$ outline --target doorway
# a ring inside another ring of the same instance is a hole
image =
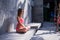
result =
[[[51,22],[55,21],[54,20],[54,11],[55,5],[54,0],[43,0],[43,6],[44,4],[43,9],[43,11],[44,21]]]

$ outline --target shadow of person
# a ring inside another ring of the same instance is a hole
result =
[[[9,27],[12,21],[12,18],[10,17],[8,18],[6,18],[3,23],[3,24],[0,29],[0,34],[4,34],[4,33],[8,32]]]

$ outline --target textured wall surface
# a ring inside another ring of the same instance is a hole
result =
[[[34,1],[34,5],[32,9],[32,16],[33,22],[43,22],[43,0],[32,0]]]
[[[24,13],[23,17],[25,20],[25,24],[26,24],[30,23],[32,18],[31,17],[31,0],[26,0],[24,9]]]
[[[16,18],[17,16],[17,12],[18,8],[22,7],[23,9],[24,7],[24,13],[23,17],[25,21],[24,23],[27,24],[31,22],[31,3],[30,5],[31,1],[29,0],[0,0],[0,34],[7,32],[11,30],[12,31],[16,26],[17,22]],[[21,1],[20,3],[18,2]]]
[[[7,30],[11,23],[16,24],[16,16],[17,10],[16,3],[17,5],[17,0],[0,0],[0,34],[3,33],[7,32]]]

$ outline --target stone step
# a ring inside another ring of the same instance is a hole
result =
[[[16,33],[14,32],[8,33],[1,35],[0,36],[0,40],[30,40],[33,35],[35,34],[36,30],[37,29],[30,29],[28,32],[24,33]]]
[[[0,35],[0,40],[30,40],[36,32],[37,30],[41,25],[41,23],[31,23],[27,25],[31,26],[31,28],[28,32],[24,33],[16,33],[16,31],[7,33]]]
[[[30,23],[26,25],[31,26],[31,28],[35,28],[39,29],[41,27],[41,23]]]
[[[59,37],[60,33],[56,33],[55,31],[43,30],[38,30],[35,35],[30,39],[33,40],[60,40],[60,35]]]

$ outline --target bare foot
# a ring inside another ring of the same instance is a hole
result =
[[[30,26],[26,27],[26,30],[29,30],[30,28]]]

